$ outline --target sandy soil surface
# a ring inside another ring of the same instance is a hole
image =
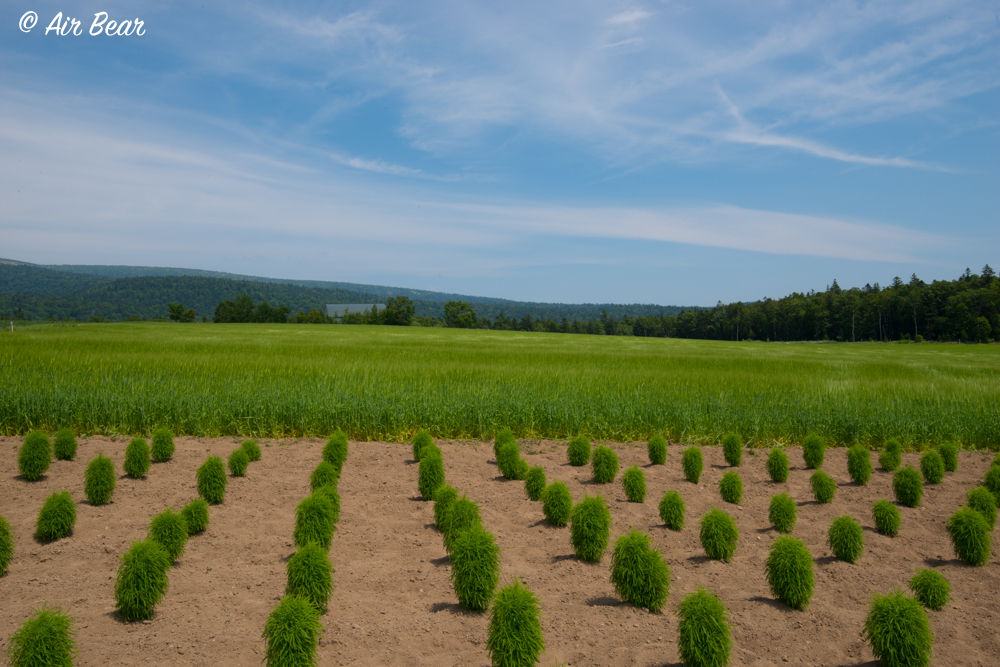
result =
[[[850,484],[844,450],[828,450],[825,468],[841,485],[831,506],[813,503],[799,449],[789,449],[792,468],[788,484],[770,483],[764,465],[767,452],[743,457],[744,501],[739,507],[721,502],[716,485],[726,468],[720,448],[705,448],[705,475],[697,487],[682,478],[679,447],[672,442],[666,466],[648,466],[644,443],[615,444],[623,469],[635,464],[645,467],[649,492],[645,504],[627,503],[619,481],[603,486],[592,484],[589,468],[573,468],[566,463],[565,443],[521,441],[526,460],[569,485],[575,500],[600,492],[612,510],[614,536],[633,527],[649,532],[668,560],[674,579],[665,612],[654,615],[619,601],[609,580],[610,555],[594,565],[573,558],[568,529],[545,525],[540,504],[526,499],[522,483],[499,478],[490,442],[441,442],[449,482],[480,503],[483,519],[503,549],[503,579],[518,575],[540,597],[547,648],[540,665],[678,666],[676,605],[681,596],[702,584],[715,592],[730,609],[734,640],[732,665],[762,666],[792,664],[839,666],[875,664],[861,634],[870,594],[905,586],[917,568],[934,567],[952,583],[952,600],[942,612],[930,612],[936,665],[1000,665],[1000,543],[986,567],[972,568],[954,558],[945,527],[946,518],[964,502],[965,493],[982,480],[992,454],[961,453],[958,473],[949,473],[940,486],[927,486],[921,509],[900,508],[904,524],[897,538],[875,534],[869,508],[880,497],[892,498],[890,474],[877,469],[867,488]],[[211,508],[210,528],[189,540],[186,553],[169,572],[170,588],[151,622],[123,623],[115,615],[113,589],[118,561],[133,540],[144,539],[150,517],[167,507],[178,508],[196,496],[195,471],[209,453],[225,457],[241,440],[178,438],[174,460],[153,466],[145,480],[119,479],[112,504],[94,508],[85,501],[82,478],[85,465],[100,451],[113,458],[120,472],[128,437],[82,439],[75,462],[55,461],[43,481],[28,483],[17,477],[16,454],[21,438],[0,438],[0,512],[13,526],[19,542],[9,572],[0,579],[0,652],[35,605],[60,605],[75,617],[79,646],[78,665],[130,665],[145,662],[184,665],[258,665],[265,649],[260,636],[267,616],[282,594],[297,502],[309,492],[309,475],[321,458],[321,439],[262,440],[263,460],[250,466],[247,478],[230,478],[225,503]],[[330,552],[336,583],[319,652],[320,665],[489,665],[485,642],[489,615],[462,611],[450,586],[448,560],[433,521],[432,504],[417,499],[417,472],[409,445],[354,441],[340,484],[343,515]],[[807,610],[795,612],[772,598],[763,572],[768,548],[776,536],[766,520],[770,495],[785,491],[800,503],[796,532],[816,557],[816,590]],[[697,519],[715,504],[735,517],[742,537],[731,564],[707,560],[698,540]],[[48,544],[32,537],[38,512],[48,494],[66,488],[80,504],[72,536]],[[866,550],[858,565],[836,561],[824,541],[831,519],[848,512],[865,526]],[[681,533],[668,532],[658,517],[657,503],[666,489],[678,489],[689,506],[687,526]],[[905,454],[904,463],[917,464],[916,454]]]

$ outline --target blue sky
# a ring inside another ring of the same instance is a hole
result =
[[[825,288],[835,277],[843,287],[916,274],[924,280],[947,279],[1000,261],[1000,19],[996,2],[560,2],[186,3],[0,1],[0,256],[39,263],[126,264],[191,267],[279,277],[375,283],[526,300],[706,305]],[[116,21],[142,19],[143,36],[89,35],[97,11]],[[44,34],[57,12],[81,20],[81,36]],[[30,10],[40,18],[30,33],[20,30],[19,19]]]

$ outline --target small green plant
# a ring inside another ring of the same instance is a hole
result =
[[[544,516],[549,523],[556,526],[566,526],[570,519],[573,506],[571,494],[566,484],[560,481],[555,481],[547,486],[542,497]]]
[[[995,527],[997,516],[997,505],[995,499],[988,489],[982,486],[978,486],[968,492],[967,497],[968,506],[981,514],[987,522],[991,532]]]
[[[821,470],[817,470],[810,478],[810,484],[816,501],[823,504],[827,504],[832,502],[837,492],[837,484],[830,476]]]
[[[151,457],[154,462],[165,462],[170,460],[173,456],[175,452],[175,445],[173,441],[173,435],[171,431],[167,429],[158,429],[152,434]]]
[[[790,533],[793,529],[797,521],[797,508],[795,502],[788,494],[783,493],[772,496],[769,507],[769,520],[778,532],[785,533]]]
[[[676,613],[679,618],[678,629],[678,650],[683,664],[687,667],[724,667],[729,664],[732,645],[731,626],[725,605],[707,590],[699,586],[696,590],[685,597],[679,605]]]
[[[349,450],[347,435],[340,428],[331,435],[322,451],[323,460],[334,466],[339,476],[348,456]]]
[[[262,451],[257,441],[253,440],[247,440],[242,443],[241,447],[247,454],[250,461],[255,462],[260,461],[262,457]]]
[[[474,526],[462,532],[455,538],[450,555],[452,565],[451,580],[457,597],[462,607],[473,611],[484,611],[488,609],[499,581],[500,571],[500,548],[496,545],[494,535],[480,526]]]
[[[864,549],[864,534],[861,525],[847,514],[834,519],[829,529],[827,541],[836,558],[853,564],[859,559]]]
[[[702,452],[700,448],[693,446],[684,451],[682,457],[682,467],[686,479],[694,484],[698,484],[703,470],[703,461]]]
[[[811,434],[806,436],[802,444],[804,461],[807,469],[819,469],[823,464],[825,456],[825,442],[821,436],[815,434]]]
[[[15,540],[13,530],[9,523],[4,517],[0,516],[0,576],[3,576],[7,571],[14,554]]]
[[[507,480],[524,480],[527,474],[528,467],[525,461],[521,457],[520,451],[516,442],[506,442],[500,446],[497,455],[497,462],[501,473]]]
[[[311,474],[310,479],[310,486],[313,491],[322,486],[338,486],[340,473],[334,464],[324,460],[320,462]]]
[[[943,461],[945,470],[948,472],[956,472],[958,467],[958,449],[953,443],[943,443],[936,448]]]
[[[329,550],[332,540],[335,525],[332,505],[328,499],[320,495],[313,494],[302,499],[296,509],[296,520],[293,535],[293,541],[297,548],[301,548],[311,542],[318,544],[325,550]]]
[[[18,453],[18,467],[21,478],[27,481],[38,481],[48,469],[51,463],[51,447],[48,436],[45,432],[37,430],[31,432],[26,436]]]
[[[872,465],[870,459],[870,453],[868,449],[860,445],[856,445],[848,449],[847,455],[848,459],[848,471],[851,478],[854,483],[860,486],[866,485],[870,480],[872,472]]]
[[[491,608],[491,617],[488,630],[487,649],[490,655],[492,667],[529,667],[534,666],[545,646],[540,619],[540,602],[531,590],[521,584],[520,580],[516,579],[497,592]]]
[[[934,448],[926,451],[922,454],[920,462],[921,472],[926,482],[932,484],[939,484],[943,480],[945,469],[944,461],[939,453]]]
[[[222,460],[216,456],[209,456],[198,469],[196,474],[198,494],[211,504],[219,504],[224,501],[226,486],[228,480]]]
[[[997,504],[1000,508],[1000,466],[994,464],[985,474],[983,486],[992,493]]]
[[[54,455],[56,460],[74,460],[77,452],[77,442],[73,430],[68,428],[58,430],[54,438]]]
[[[73,530],[76,518],[76,506],[69,491],[54,492],[46,499],[40,512],[36,524],[36,536],[43,540],[55,540],[67,537]]]
[[[176,561],[184,552],[187,539],[189,534],[186,520],[183,513],[174,513],[170,508],[153,517],[147,535],[147,540],[155,542],[165,551],[172,562]]]
[[[32,610],[33,614],[10,638],[5,652],[11,667],[72,667],[77,648],[72,618],[58,607],[52,609],[45,606]]]
[[[725,472],[719,482],[719,489],[722,499],[728,503],[737,504],[741,503],[743,492],[743,484],[740,475],[734,471]]]
[[[316,664],[316,660],[319,640],[322,636],[322,627],[319,610],[307,599],[299,595],[286,595],[273,610],[265,623],[262,638],[265,642],[265,656],[264,661],[268,667],[304,667]]]
[[[878,533],[892,537],[897,536],[901,523],[901,519],[899,509],[885,499],[881,499],[873,505],[872,512],[872,516]]]
[[[611,523],[611,515],[602,497],[598,495],[593,497],[585,496],[573,509],[571,517],[571,542],[577,558],[586,561],[595,562],[600,561],[608,545]]]
[[[417,462],[421,461],[421,452],[426,446],[435,444],[433,439],[427,431],[423,429],[420,429],[414,438],[412,445],[413,460]]]
[[[885,471],[892,472],[896,471],[902,463],[902,447],[898,440],[894,439],[890,439],[886,443],[884,451],[879,455],[879,464]]]
[[[670,584],[670,570],[661,553],[651,545],[650,536],[637,530],[632,530],[616,540],[612,553],[610,580],[619,596],[622,600],[655,613],[661,610],[668,597]]]
[[[122,557],[117,573],[115,588],[116,609],[123,620],[130,621],[151,619],[154,607],[160,602],[168,587],[167,571],[170,565],[170,557],[156,542],[148,541],[133,542],[130,549]]]
[[[585,435],[579,435],[568,443],[567,451],[569,461],[572,466],[580,467],[585,465],[590,462],[591,454],[591,442]]]
[[[926,607],[935,611],[941,610],[950,598],[950,584],[941,574],[934,570],[928,569],[920,569],[910,581],[909,585],[917,600]]]
[[[769,475],[772,481],[778,483],[786,483],[789,473],[789,460],[787,455],[783,449],[775,447],[770,450],[766,465]]]
[[[228,467],[231,475],[235,477],[245,477],[250,461],[246,451],[239,447],[233,451],[228,458]]]
[[[898,503],[907,507],[919,507],[922,501],[923,487],[921,476],[912,466],[907,466],[896,471],[893,477],[893,488],[895,497]]]
[[[185,523],[189,536],[203,532],[207,527],[209,523],[209,507],[207,502],[203,499],[199,498],[191,501],[182,509],[181,514],[184,517]]]
[[[496,461],[501,446],[508,443],[516,443],[516,439],[511,429],[509,428],[504,428],[495,436],[493,448],[494,448],[494,456]]]
[[[447,552],[451,555],[454,545],[455,539],[463,532],[482,525],[478,504],[463,495],[454,501],[444,517],[444,524],[441,528],[444,545]]]
[[[789,606],[800,610],[807,606],[812,597],[814,585],[813,556],[802,541],[790,536],[781,536],[772,545],[764,568],[772,593],[780,600]]]
[[[104,505],[110,502],[116,486],[116,473],[113,460],[100,454],[90,462],[85,470],[84,479],[84,491],[90,504],[95,506]]]
[[[643,503],[647,492],[644,472],[637,466],[632,466],[622,475],[622,482],[625,493],[630,502]]]
[[[865,641],[869,644],[873,655],[884,667],[926,667],[930,665],[933,639],[926,611],[917,600],[905,595],[898,589],[884,596],[874,594],[864,626]]]
[[[734,520],[724,512],[714,507],[700,519],[700,540],[708,558],[729,562],[736,550],[739,537],[739,532]]]
[[[743,444],[738,434],[729,432],[722,437],[721,442],[723,449],[724,457],[728,465],[736,467],[741,465],[743,449]]]
[[[433,507],[435,524],[441,530],[446,515],[452,504],[458,497],[458,493],[456,489],[447,483],[438,487],[433,494],[434,508]]]
[[[667,456],[667,449],[668,445],[666,440],[661,434],[656,434],[651,437],[647,444],[648,457],[651,464],[656,465],[661,465],[665,464]]]
[[[428,501],[432,499],[434,491],[443,484],[445,483],[445,475],[443,457],[435,453],[422,456],[419,466],[418,477],[418,489],[423,500]]]
[[[340,496],[336,486],[330,485],[325,485],[317,488],[313,493],[313,495],[327,501],[330,506],[330,512],[331,530],[335,530],[338,523],[339,523],[341,504]]]
[[[604,446],[600,446],[594,449],[592,460],[592,469],[594,481],[600,484],[604,484],[613,482],[618,473],[619,467],[619,461],[617,455],[610,447]]]
[[[125,458],[123,466],[124,472],[129,476],[135,479],[139,479],[144,477],[148,471],[151,465],[149,446],[144,438],[134,438],[126,448],[125,453]]]
[[[985,518],[978,512],[969,507],[963,507],[950,517],[947,523],[947,527],[954,551],[957,557],[974,566],[986,565],[991,556],[991,539],[989,526]]]
[[[675,531],[681,531],[685,525],[686,513],[686,507],[684,502],[679,493],[674,490],[664,492],[659,504],[659,516],[664,522],[668,529]]]
[[[327,612],[327,605],[333,589],[332,567],[328,557],[327,551],[317,544],[310,542],[300,547],[295,554],[290,557],[286,568],[287,576],[286,595],[297,595],[307,600],[321,614]]]
[[[531,501],[540,501],[547,482],[544,468],[541,466],[535,466],[530,468],[525,480],[525,488],[526,494]]]

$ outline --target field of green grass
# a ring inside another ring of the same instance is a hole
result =
[[[421,426],[437,437],[487,438],[506,425],[521,437],[566,438],[579,433],[616,441],[643,440],[655,432],[690,440],[710,440],[731,429],[762,446],[773,439],[794,443],[813,430],[838,444],[859,442],[876,446],[894,436],[910,447],[949,441],[968,447],[1000,449],[1000,346],[872,343],[845,344],[725,342],[420,328],[312,325],[244,325],[128,323],[33,326],[0,335],[0,433],[13,436],[32,429],[70,426],[82,433],[148,433],[159,426],[194,435],[286,436],[327,434],[339,426],[355,439],[408,439]]]

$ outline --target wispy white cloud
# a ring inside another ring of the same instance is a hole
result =
[[[652,15],[647,11],[640,8],[633,8],[617,14],[607,19],[607,23],[612,24],[631,24],[650,17]]]

